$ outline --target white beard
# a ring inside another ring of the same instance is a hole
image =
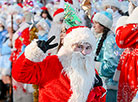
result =
[[[71,53],[73,54],[68,57],[71,57],[71,60],[68,60],[67,64],[71,63],[70,64],[69,66],[68,64],[68,68],[65,62],[61,63],[66,65],[63,65],[63,71],[66,73],[70,80],[71,89],[73,92],[73,93],[68,101],[69,102],[86,102],[90,91],[93,87],[94,83],[95,71],[94,66],[93,55],[85,56],[84,57],[81,53],[75,52],[76,53]],[[62,57],[62,61],[64,61],[64,60]],[[66,59],[68,59],[67,57],[66,55]]]

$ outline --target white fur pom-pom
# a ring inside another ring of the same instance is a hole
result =
[[[37,45],[37,40],[35,40],[25,48],[25,57],[31,61],[35,62],[39,62],[44,61],[42,60],[46,57],[46,53],[44,53]]]

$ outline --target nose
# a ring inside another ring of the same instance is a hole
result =
[[[93,28],[95,28],[95,24],[93,24]]]
[[[87,55],[86,50],[84,48],[81,52],[84,56]]]

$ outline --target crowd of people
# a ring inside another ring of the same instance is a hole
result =
[[[42,0],[2,0],[0,3],[0,102],[73,102],[137,102],[138,100],[138,58],[138,0],[45,0],[45,2]]]

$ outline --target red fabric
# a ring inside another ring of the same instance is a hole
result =
[[[26,0],[24,3],[25,6],[29,6],[28,5],[32,7],[34,6],[34,4],[32,0]]]
[[[121,48],[126,48],[122,54],[120,58],[120,60],[117,69],[121,71],[120,76],[119,82],[118,91],[117,101],[120,102],[131,102],[134,97],[135,96],[138,89],[138,58],[138,25],[136,24],[127,24],[129,25],[119,27],[116,31],[116,41],[117,45]]]
[[[54,13],[53,16],[53,17],[60,13],[64,12],[64,9],[62,8],[57,9]]]
[[[44,10],[48,10],[45,6],[40,9]]]
[[[97,86],[99,87],[95,87],[91,90],[89,95],[88,98],[87,102],[105,102],[106,98],[106,96],[105,92],[107,91],[101,86]],[[105,95],[104,95],[104,94],[105,94]]]
[[[62,72],[61,72],[63,68],[60,62],[59,61],[58,57],[55,55],[51,56],[47,56],[42,62],[38,62],[36,63],[29,60],[25,58],[25,57],[23,53],[17,60],[12,69],[12,76],[16,81],[31,84],[35,84],[39,86],[39,102],[67,102],[69,99],[72,93],[70,85],[70,81],[66,74],[65,74]],[[97,100],[101,97],[104,90],[102,87],[97,87],[93,90],[91,91],[89,96],[88,97],[88,101],[86,102],[99,102],[97,101],[90,101],[93,100]],[[53,63],[55,64],[50,64]],[[105,101],[100,101],[103,102]]]
[[[39,85],[39,102],[67,102],[72,93],[72,91],[70,89],[70,81],[67,76],[63,73],[61,75],[62,66],[60,62],[59,61],[57,56],[49,56],[42,62],[36,63],[32,62],[25,58],[24,53],[18,60],[17,58],[16,65],[15,63],[12,69],[12,75],[14,79],[20,82],[26,83],[25,82],[32,84],[36,84]],[[55,63],[53,64],[48,64],[50,63]]]
[[[67,29],[66,34],[69,34],[73,29],[82,28],[88,28],[85,26],[72,26],[74,27],[69,27],[71,28]]]
[[[98,71],[95,69],[96,74],[99,75]]]
[[[69,3],[72,4],[73,4],[73,1],[71,0],[64,0],[64,1]]]
[[[94,15],[97,13],[95,12],[94,12],[91,18],[91,23],[95,23],[93,21]]]
[[[23,45],[27,45],[26,46],[30,43],[29,36],[29,28],[27,28],[23,30],[19,36],[15,41],[15,46],[16,50],[11,53],[10,59],[12,63],[13,65],[17,59],[19,55],[22,51],[21,50]]]
[[[29,31],[30,33],[29,28],[29,27],[25,29],[24,29],[22,33],[21,32],[22,44],[23,44],[27,46],[29,43],[30,45],[30,36]]]
[[[23,7],[22,3],[18,3],[18,4],[22,9]]]

